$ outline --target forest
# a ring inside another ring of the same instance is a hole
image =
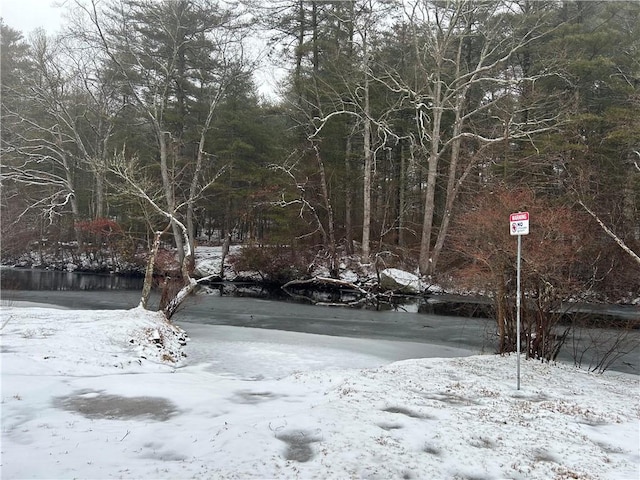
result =
[[[440,284],[492,295],[504,317],[514,293],[515,240],[508,232],[510,212],[530,211],[532,232],[523,239],[524,289],[542,311],[565,299],[632,303],[640,294],[640,4],[632,1],[510,0],[286,0],[225,2],[208,0],[77,0],[66,3],[66,22],[59,34],[21,32],[1,23],[1,208],[2,262],[9,263],[26,250],[49,248],[104,255],[107,270],[119,262],[133,263],[161,247],[174,249],[182,284],[193,288],[193,253],[198,245],[243,245],[239,262],[284,270],[288,279],[309,276],[309,264],[323,263],[330,277],[338,278],[347,258],[363,267],[400,267]],[[259,94],[260,70],[282,72],[278,87],[271,95]]]

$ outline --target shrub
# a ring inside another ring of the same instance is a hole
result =
[[[265,281],[282,284],[294,279],[304,278],[308,276],[309,262],[305,259],[303,254],[290,246],[246,246],[237,254],[232,257],[230,262],[237,273],[246,272],[257,272],[261,277]]]
[[[451,233],[452,247],[462,260],[453,273],[456,283],[489,295],[493,298],[499,337],[498,351],[502,353],[514,351],[516,347],[516,238],[509,234],[508,214],[519,211],[530,211],[530,234],[523,238],[522,263],[522,289],[521,344],[528,357],[550,360],[556,357],[569,332],[570,327],[560,323],[569,301],[581,299],[590,289],[592,279],[583,273],[590,262],[590,253],[587,248],[589,238],[584,214],[561,204],[556,204],[527,190],[509,190],[503,187],[481,193],[454,224]]]

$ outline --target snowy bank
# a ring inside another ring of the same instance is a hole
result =
[[[209,361],[206,351],[215,333],[208,336],[204,325],[185,347],[184,333],[153,313],[141,311],[78,311],[11,307],[2,309],[2,473],[4,478],[358,478],[381,479],[397,478],[636,479],[640,471],[638,378],[620,374],[594,375],[563,365],[522,362],[522,390],[515,390],[515,357],[481,356],[406,360],[368,369],[332,368],[323,363],[325,347],[316,349],[303,333],[296,335],[307,356],[317,355],[317,366],[307,360],[304,370],[283,376],[249,377],[224,368],[224,357]],[[269,357],[275,371],[279,361],[291,369],[296,357],[267,343],[254,340],[234,343],[234,349]]]

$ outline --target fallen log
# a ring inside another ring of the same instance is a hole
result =
[[[316,276],[310,279],[300,280],[292,280],[283,285],[282,288],[286,292],[288,288],[312,284],[315,285],[330,285],[345,288],[353,289],[364,295],[369,295],[370,292],[355,284],[348,281],[327,277]]]
[[[314,305],[327,306],[358,306],[374,299],[375,295],[371,292],[351,282],[333,278],[317,276],[309,279],[299,280],[291,280],[281,287],[291,297],[307,301]],[[347,302],[327,302],[319,301],[309,296],[291,291],[292,288],[299,287],[310,287],[316,288],[319,286],[328,286],[352,290],[363,296],[358,300]]]

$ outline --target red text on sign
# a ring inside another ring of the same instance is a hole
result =
[[[510,214],[510,222],[526,220],[529,220],[529,213],[527,212],[519,212],[521,213],[516,213]]]

